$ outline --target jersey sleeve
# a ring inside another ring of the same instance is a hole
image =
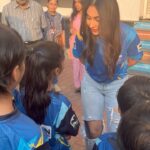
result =
[[[34,149],[37,150],[51,150],[51,148],[49,140],[50,140],[49,135],[50,133],[51,135],[51,131],[49,134],[49,131],[48,131],[43,127],[41,125],[41,132],[42,138],[40,139],[44,142],[41,142],[41,145]]]
[[[129,45],[127,49],[127,53],[128,57],[132,59],[137,60],[137,61],[141,59],[143,55],[142,46],[140,42],[140,40],[137,34],[135,32],[132,37],[132,39],[133,40],[129,41]]]
[[[84,45],[82,37],[80,35],[76,35],[75,40],[74,46],[73,49],[73,53],[74,57],[79,58],[81,57],[84,47]]]
[[[76,136],[78,133],[79,128],[80,124],[78,119],[73,109],[72,108],[70,103],[68,99],[64,96],[62,96],[62,100],[63,99],[61,107],[57,121],[56,130],[59,133],[63,135],[67,135]]]
[[[95,144],[93,148],[93,150],[120,150],[120,148],[117,142],[117,134],[115,133],[105,133],[101,135],[99,135],[101,136],[97,138]]]

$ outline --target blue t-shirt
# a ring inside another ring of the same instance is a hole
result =
[[[73,130],[76,135],[78,133],[79,123],[77,118],[75,114],[72,110],[70,100],[69,102],[68,98],[61,94],[60,93],[50,92],[49,94],[51,102],[49,106],[47,107],[47,111],[44,122],[42,126],[48,129],[49,128],[51,128],[51,131],[50,144],[52,148],[52,149],[57,150],[61,149],[64,150],[69,150],[70,148],[70,146],[64,136],[66,134],[71,130],[71,135]],[[24,113],[26,113],[26,112],[22,104],[22,102],[21,100],[23,96],[23,94],[21,94],[17,91],[15,89],[14,94],[15,100],[15,104],[18,109]],[[70,125],[71,121],[73,123]],[[64,122],[64,125],[61,124]],[[65,120],[68,119],[70,120]]]
[[[139,38],[134,29],[128,25],[123,23],[120,24],[121,34],[121,47],[122,47],[120,55],[117,63],[116,66],[115,75],[114,73],[113,79],[110,79],[108,75],[107,69],[104,63],[104,52],[103,50],[104,42],[101,38],[97,38],[96,43],[96,51],[94,57],[93,66],[90,65],[86,59],[85,61],[85,67],[87,72],[90,76],[91,78],[100,83],[108,83],[114,80],[120,79],[124,78],[127,74],[128,64],[128,58],[134,59],[135,60],[139,60],[142,58],[143,54],[143,53],[140,49],[141,47]],[[76,36],[74,50],[74,56],[78,58],[82,55],[82,52],[85,46],[84,45],[83,40],[79,39],[78,36]]]
[[[15,110],[15,111],[9,114],[4,116],[0,116],[0,150],[32,150],[40,146],[45,142],[48,141],[48,138],[46,138],[43,132],[37,124],[28,117],[23,114],[17,110]]]

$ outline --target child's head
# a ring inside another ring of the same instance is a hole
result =
[[[82,10],[83,6],[83,0],[73,0],[73,9],[77,11],[78,12],[80,12]]]
[[[9,28],[3,25],[0,25],[0,94],[6,93],[10,92],[13,88],[15,88],[22,78],[24,71],[24,62],[25,54],[24,45],[22,40],[18,33],[12,29]]]
[[[45,42],[41,42],[37,45],[36,46],[33,51],[27,59],[26,62],[26,67],[24,79],[25,79],[25,93],[24,102],[26,110],[29,116],[34,119],[37,123],[42,123],[43,120],[45,115],[45,110],[49,104],[50,102],[48,92],[49,91],[52,84],[53,80],[54,79],[60,74],[63,68],[64,54],[64,50],[57,44],[53,42],[43,41]]]
[[[141,102],[140,102],[134,106],[134,107],[124,114],[119,125],[118,132],[118,138],[124,150],[150,150],[150,97],[146,102],[144,97],[144,99],[141,98]]]
[[[55,14],[56,12],[56,11],[58,4],[58,0],[48,0],[48,5],[47,3],[48,10],[50,13]]]
[[[121,114],[123,114],[127,111],[137,103],[143,101],[149,100],[150,98],[150,79],[149,77],[141,76],[134,76],[130,78],[123,84],[123,85],[119,90],[118,92],[117,99],[119,107]]]
[[[73,0],[72,8],[73,10],[71,16],[71,20],[75,19],[74,18],[78,13],[82,11],[83,7],[83,0]]]

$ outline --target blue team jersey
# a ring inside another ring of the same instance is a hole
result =
[[[113,79],[110,79],[108,75],[107,69],[104,63],[104,52],[103,50],[104,42],[101,38],[97,38],[96,43],[96,53],[95,51],[93,66],[90,65],[86,59],[85,61],[85,67],[87,72],[90,76],[91,78],[100,83],[108,83],[114,80],[120,79],[124,78],[127,74],[128,64],[128,58],[130,58],[138,61],[139,60],[142,58],[143,54],[143,53],[141,50],[140,41],[138,36],[133,28],[126,24],[122,23],[120,24],[121,34],[121,47],[122,47],[120,55],[118,61],[116,65],[116,69],[114,74]],[[76,36],[74,50],[74,56],[78,58],[82,55],[83,50],[85,46],[84,45],[83,40]]]
[[[113,132],[111,133],[107,133],[103,134],[99,137],[97,138],[95,144],[93,148],[93,150],[121,150],[121,148],[119,144],[118,143],[117,139],[117,135],[114,131],[114,134]]]
[[[29,118],[17,110],[15,110],[15,111],[9,114],[4,116],[0,116],[0,150],[32,150],[40,146],[49,139],[47,138],[45,138],[45,136],[43,132],[37,124]],[[42,150],[46,150],[48,149],[44,149]]]
[[[51,102],[47,108],[47,114],[46,114],[44,122],[42,126],[43,127],[46,129],[50,129],[51,131],[51,135],[49,136],[50,140],[50,144],[53,150],[69,150],[70,148],[70,146],[65,138],[65,135],[69,134],[69,132],[70,126],[74,128],[70,129],[76,133],[74,134],[75,136],[78,132],[78,128],[79,128],[78,124],[78,120],[79,119],[71,117],[74,116],[75,115],[71,108],[71,104],[67,97],[59,93],[51,92],[49,94]],[[16,91],[14,91],[15,101],[16,107],[18,107],[18,109],[24,113],[26,113],[21,100],[22,94],[20,97],[20,94]],[[68,118],[70,120],[65,120]],[[71,134],[73,135],[72,131]],[[73,115],[72,116],[68,116],[71,115]],[[66,125],[69,124],[68,126]],[[70,124],[71,122],[71,126]]]

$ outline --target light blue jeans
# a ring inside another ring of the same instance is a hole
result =
[[[115,132],[118,126],[120,119],[120,115],[118,112],[118,105],[116,96],[119,89],[127,79],[127,77],[123,79],[112,81],[114,82],[108,83],[99,83],[94,80],[86,73],[85,72],[81,86],[81,97],[82,101],[83,109],[84,120],[86,121],[103,120],[104,113],[105,111],[106,121],[106,127],[108,132]]]

